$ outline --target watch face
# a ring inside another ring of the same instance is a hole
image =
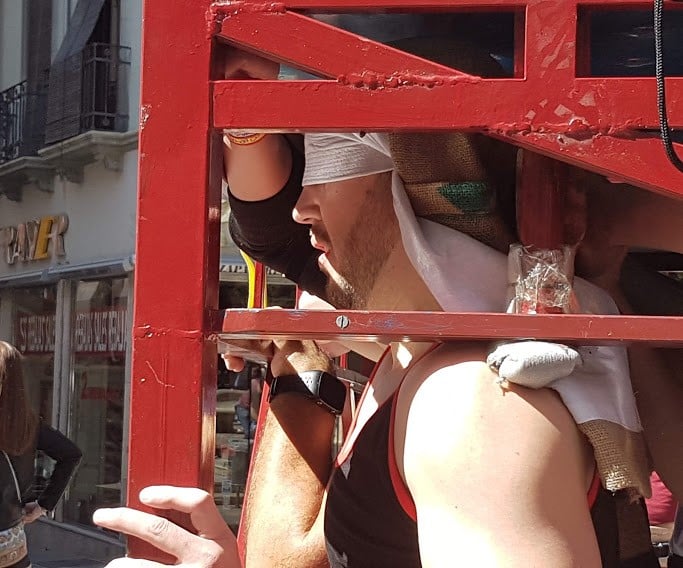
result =
[[[328,377],[323,377],[319,386],[319,397],[334,409],[341,411],[344,405],[346,396],[346,388],[344,384],[335,377],[330,376]]]

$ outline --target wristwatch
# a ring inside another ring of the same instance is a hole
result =
[[[291,392],[300,394],[310,399],[323,408],[335,415],[341,414],[345,403],[347,389],[343,383],[333,375],[325,371],[316,370],[300,372],[296,375],[286,375],[273,378],[270,384],[269,403],[279,394]]]

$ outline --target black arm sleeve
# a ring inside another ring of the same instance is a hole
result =
[[[325,298],[325,278],[318,266],[317,259],[321,252],[311,247],[308,227],[295,222],[292,218],[292,211],[301,192],[301,183],[304,163],[303,154],[292,148],[293,162],[292,173],[283,189],[272,197],[263,201],[253,202],[242,201],[229,193],[229,200],[231,211],[229,225],[231,237],[238,247],[252,258],[283,274],[304,290],[321,298]]]
[[[62,496],[72,476],[79,464],[82,456],[81,450],[70,440],[58,431],[46,425],[41,425],[39,431],[37,449],[42,451],[56,462],[53,472],[45,488],[37,500],[38,504],[45,509],[52,510]]]

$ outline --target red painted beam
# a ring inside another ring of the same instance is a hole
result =
[[[273,6],[280,6],[290,9],[302,9],[311,10],[316,9],[339,12],[388,10],[401,11],[411,11],[467,9],[473,11],[496,8],[507,8],[520,7],[548,2],[548,0],[453,0],[285,0],[269,4]],[[613,1],[597,0],[562,0],[569,4],[576,4],[584,6],[593,6],[603,8],[618,9],[622,6],[626,6],[630,9],[641,7],[647,9],[651,9],[651,3],[644,0],[617,0]],[[236,3],[248,6],[267,6],[262,0],[247,0]],[[680,7],[680,1],[674,0],[665,0],[665,6],[674,7]]]
[[[354,73],[369,72],[393,74],[397,69],[406,72],[413,70],[436,75],[452,75],[467,79],[469,75],[386,46],[332,26],[292,12],[276,12],[254,11],[223,19],[218,37],[247,49],[270,55],[280,61],[321,77],[336,79]]]
[[[216,390],[216,346],[205,338],[206,311],[217,308],[220,192],[220,160],[211,161],[208,150],[211,133],[209,75],[211,41],[207,41],[205,30],[209,1],[145,0],[144,19],[139,158],[139,178],[132,360],[129,460],[128,505],[139,507],[138,492],[149,484],[169,484],[212,489]],[[134,539],[128,540],[130,555],[160,560],[163,556]],[[173,42],[159,41],[174,30]],[[187,518],[173,517],[185,525]]]
[[[626,183],[674,198],[683,199],[683,174],[675,168],[667,158],[661,140],[654,138],[633,140],[603,136],[594,137],[589,144],[582,144],[559,137],[531,134],[500,137],[522,147],[571,164],[581,168],[601,174],[615,181]],[[683,156],[683,144],[673,144],[678,154]]]
[[[428,74],[421,77],[416,74],[405,77],[406,84],[396,88],[372,88],[361,82],[358,87],[333,81],[214,81],[214,127],[219,128],[242,128],[339,131],[359,129],[381,131],[398,129],[486,129],[503,133],[521,133],[540,132],[572,135],[576,138],[585,138],[592,134],[631,135],[633,129],[658,129],[655,80],[648,78],[595,78],[577,79],[573,89],[559,93],[541,89],[530,81],[518,79],[486,79],[475,82],[461,80],[457,75],[436,76]],[[683,128],[683,98],[674,94],[683,92],[683,78],[667,80],[670,97],[668,104],[669,120],[672,127]],[[334,101],[334,109],[329,108],[329,101]]]
[[[267,337],[282,339],[312,339],[331,340],[348,339],[386,342],[395,341],[427,341],[431,340],[452,341],[466,339],[500,339],[533,338],[593,345],[619,343],[643,342],[669,347],[683,347],[683,317],[606,316],[584,315],[524,315],[456,313],[322,311],[280,310],[265,311],[225,310],[212,313],[212,328],[215,332],[214,339],[251,339]]]

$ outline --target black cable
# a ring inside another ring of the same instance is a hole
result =
[[[667,156],[671,162],[679,171],[683,172],[683,161],[677,154],[673,145],[667,114],[666,101],[665,80],[663,66],[663,34],[662,30],[663,0],[654,0],[654,29],[655,51],[655,73],[657,85],[657,92],[658,110],[661,136]]]

